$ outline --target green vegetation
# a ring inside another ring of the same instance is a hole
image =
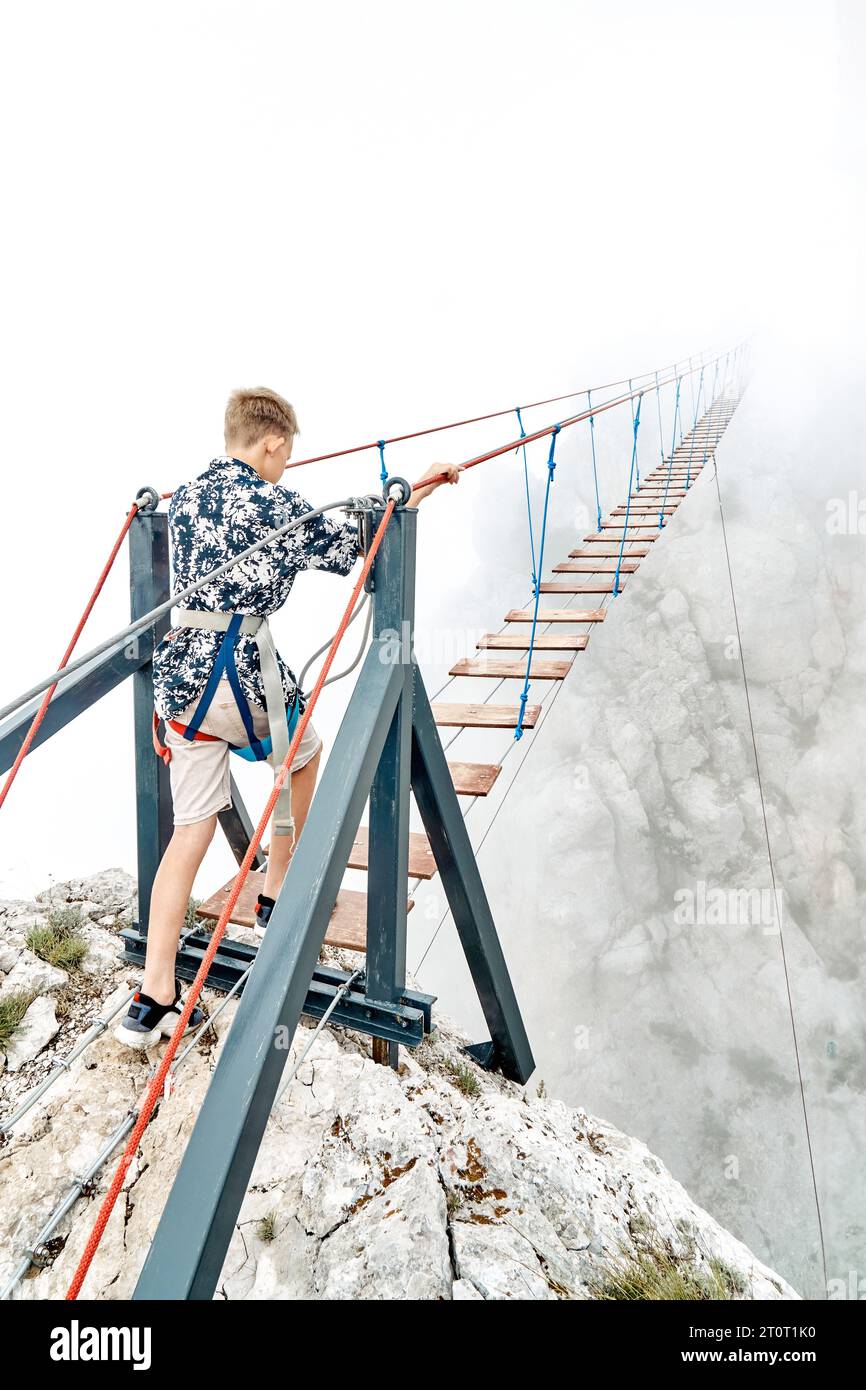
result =
[[[190,896],[183,924],[183,930],[187,931],[199,925],[197,917],[198,908],[201,906],[201,901]]]
[[[612,1261],[602,1271],[599,1280],[591,1286],[591,1296],[597,1300],[702,1301],[730,1300],[746,1293],[747,1285],[742,1275],[714,1257],[709,1257],[702,1268],[696,1263],[697,1253],[694,1248],[685,1254],[678,1254],[669,1243],[658,1238],[636,1251],[624,1247],[620,1258]]]
[[[34,994],[24,991],[19,991],[8,995],[0,1001],[0,1051],[5,1051],[12,1036],[20,1025],[26,1012],[34,998]]]
[[[82,919],[74,909],[64,907],[52,909],[47,915],[47,925],[32,927],[26,937],[27,945],[31,951],[48,964],[61,969],[74,971],[78,969],[88,950],[88,943],[81,933]]]
[[[257,1233],[259,1240],[265,1243],[270,1243],[274,1241],[276,1237],[276,1213],[272,1211],[265,1214],[259,1221],[257,1225]]]
[[[465,1096],[472,1097],[478,1095],[481,1089],[477,1078],[469,1066],[448,1060],[445,1064],[445,1068],[453,1083]]]

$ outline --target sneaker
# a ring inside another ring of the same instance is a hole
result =
[[[255,910],[254,933],[263,938],[276,901],[266,895],[258,894]]]
[[[183,1008],[180,998],[180,985],[177,980],[174,1003],[167,1005],[162,1005],[140,991],[135,993],[125,1017],[114,1033],[116,1040],[126,1046],[140,1050],[152,1047],[163,1037],[172,1036]],[[196,1006],[192,1012],[184,1032],[184,1036],[204,1022],[205,1014]]]

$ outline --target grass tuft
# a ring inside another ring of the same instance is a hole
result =
[[[620,1257],[612,1260],[602,1269],[599,1279],[590,1285],[591,1298],[603,1301],[617,1300],[666,1301],[721,1301],[742,1297],[747,1291],[747,1282],[740,1273],[715,1257],[707,1258],[703,1267],[697,1264],[695,1250],[679,1255],[668,1242],[657,1237],[637,1251],[624,1247]]]
[[[33,993],[25,991],[18,991],[8,995],[0,1001],[0,1052],[5,1052],[9,1042],[21,1023],[30,1005],[35,997]]]
[[[187,931],[197,926],[202,924],[198,922],[197,913],[202,901],[194,898],[190,896],[188,903],[183,925],[183,930]]]
[[[445,1068],[455,1086],[465,1095],[469,1097],[477,1096],[481,1089],[476,1075],[468,1065],[447,1060],[445,1064]]]
[[[82,918],[74,909],[62,907],[50,910],[46,926],[32,926],[26,937],[26,943],[30,950],[45,962],[57,968],[74,971],[78,969],[88,950],[88,944],[81,932]]]
[[[257,1233],[259,1240],[265,1243],[270,1243],[274,1241],[276,1237],[276,1213],[272,1211],[265,1214],[259,1221],[257,1225]]]

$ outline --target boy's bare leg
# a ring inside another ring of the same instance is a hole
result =
[[[184,921],[194,881],[212,839],[218,817],[214,815],[205,820],[191,825],[175,827],[172,838],[160,864],[154,880],[148,926],[146,960],[141,990],[162,1005],[173,1002],[175,993],[175,962],[180,932]]]
[[[292,812],[295,822],[294,844],[290,835],[274,835],[272,821],[270,842],[265,882],[262,893],[275,899],[279,892],[294,850],[306,820],[314,792],[321,753],[321,748],[302,769],[292,775],[291,785],[292,793]]]

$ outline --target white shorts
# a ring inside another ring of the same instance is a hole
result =
[[[217,741],[190,741],[166,724],[165,744],[171,751],[169,769],[175,826],[195,824],[230,806],[230,744],[243,745],[248,741],[243,722],[227,678],[222,677],[199,730],[213,736]],[[324,745],[310,722],[307,726],[291,766],[292,775],[304,767]],[[250,704],[256,736],[263,738],[269,734],[267,714],[256,705]],[[198,705],[197,701],[173,717],[180,723],[190,724]],[[273,766],[272,757],[268,757],[268,764]]]

